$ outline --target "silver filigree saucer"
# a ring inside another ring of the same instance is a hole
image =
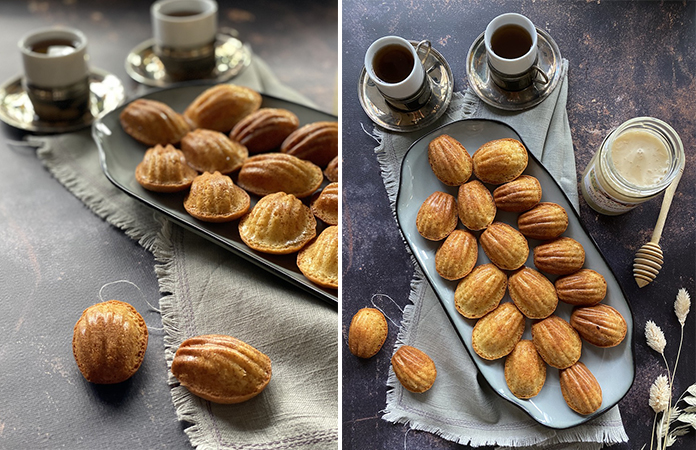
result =
[[[399,132],[412,132],[423,128],[435,122],[446,110],[452,96],[454,81],[450,66],[442,55],[432,48],[424,64],[428,68],[426,72],[432,89],[432,95],[430,99],[424,106],[417,110],[408,112],[395,109],[388,104],[383,96],[369,77],[363,67],[358,83],[359,93],[359,99],[362,107],[371,120],[378,125],[388,130]],[[410,41],[413,46],[417,47],[418,41]]]
[[[0,120],[13,127],[30,132],[43,133],[63,133],[78,130],[90,126],[94,120],[118,107],[125,100],[125,90],[119,78],[112,74],[100,69],[92,68],[90,75],[90,110],[79,119],[74,121],[61,121],[53,122],[41,120],[35,115],[34,108],[25,89],[22,85],[22,76],[19,75],[9,80],[0,87]]]
[[[522,110],[530,108],[540,103],[553,91],[560,81],[562,60],[559,48],[550,35],[537,27],[538,37],[538,65],[550,81],[545,84],[535,82],[529,87],[520,91],[506,91],[493,82],[490,76],[490,71],[488,67],[483,33],[473,42],[468,54],[466,67],[468,80],[471,88],[485,103],[503,110]]]
[[[237,75],[251,63],[251,51],[250,46],[239,39],[237,31],[232,29],[220,29],[216,37],[215,62],[215,68],[207,79],[222,82],[226,81]],[[150,39],[135,47],[128,55],[125,62],[125,68],[130,77],[140,83],[154,87],[165,87],[177,83],[171,80],[158,56],[154,52],[154,39]]]

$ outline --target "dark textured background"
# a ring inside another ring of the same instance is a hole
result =
[[[365,50],[374,39],[392,33],[414,40],[429,39],[451,64],[455,79],[455,91],[467,89],[465,58],[470,45],[494,16],[506,12],[519,12],[550,33],[569,62],[569,84],[568,113],[575,150],[578,177],[606,135],[615,127],[631,117],[647,115],[665,120],[679,132],[686,151],[686,171],[676,194],[660,244],[665,254],[665,264],[655,282],[639,291],[631,272],[635,251],[650,238],[662,200],[655,199],[618,218],[598,215],[581,199],[581,220],[606,257],[632,305],[635,325],[636,378],[632,388],[619,404],[630,442],[613,448],[638,449],[649,440],[654,413],[648,405],[649,386],[664,369],[660,356],[647,347],[643,335],[644,323],[651,319],[661,326],[667,336],[667,359],[673,365],[679,339],[679,326],[672,309],[677,290],[684,286],[695,297],[696,255],[695,251],[696,151],[696,2],[558,1],[396,1],[343,0],[343,237],[343,431],[345,448],[393,449],[464,448],[430,434],[385,422],[381,418],[386,398],[386,381],[397,330],[391,323],[389,336],[380,354],[367,361],[357,360],[347,349],[347,330],[353,313],[369,304],[374,293],[387,294],[402,306],[407,304],[413,268],[392,215],[373,150],[376,142],[362,131],[373,127],[357,99],[357,83]],[[685,342],[673,391],[678,395],[696,380],[696,312],[692,311],[687,321]],[[693,449],[696,441],[693,431],[676,442],[674,449]],[[400,318],[400,312],[394,307],[387,311],[392,318]]]
[[[152,255],[122,233],[93,214],[45,171],[34,150],[10,145],[7,139],[21,139],[23,134],[0,123],[0,393],[0,449],[181,449],[192,448],[176,416],[166,381],[167,373],[159,314],[150,311],[145,301],[157,306],[159,295]],[[336,1],[304,0],[258,0],[243,3],[219,0],[219,26],[238,28],[241,38],[250,42],[253,50],[264,59],[282,81],[315,102],[324,112],[334,111],[338,54],[338,10]],[[152,36],[149,14],[150,1],[124,0],[49,0],[13,1],[0,1],[0,82],[21,73],[21,60],[16,41],[31,30],[52,25],[74,26],[86,33],[92,65],[110,71],[121,79],[131,97],[139,86],[128,77],[123,64],[129,50]],[[128,381],[114,386],[94,386],[86,382],[78,371],[71,352],[72,329],[84,308],[98,301],[98,290],[106,283],[124,279],[139,285],[143,296],[129,285],[119,285],[105,291],[105,297],[127,300],[141,312],[150,328],[149,348],[139,372]]]

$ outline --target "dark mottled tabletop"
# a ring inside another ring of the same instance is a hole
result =
[[[0,449],[191,449],[183,424],[178,421],[169,391],[160,316],[149,309],[145,301],[155,305],[160,297],[153,256],[119,230],[97,217],[45,170],[33,149],[10,144],[25,134],[0,123],[0,313]],[[338,2],[314,0],[262,0],[247,2],[219,0],[219,26],[237,28],[241,39],[249,42],[255,54],[261,57],[282,82],[310,98],[322,110],[333,114],[336,106],[338,47]],[[124,61],[129,51],[152,36],[149,8],[152,1],[120,0],[9,0],[0,2],[0,81],[5,82],[21,73],[21,58],[16,42],[31,30],[54,25],[75,26],[86,33],[91,64],[114,74],[122,80],[129,98],[141,92],[140,86],[127,76]],[[105,290],[105,297],[118,291],[141,312],[150,328],[149,346],[142,367],[132,379],[114,386],[92,386],[82,378],[71,353],[72,328],[86,305],[96,303],[103,284],[126,279],[139,287],[143,295],[128,285],[121,285],[122,290]]]
[[[694,296],[696,268],[696,151],[696,2],[571,1],[450,1],[444,2],[343,0],[343,75],[342,90],[343,146],[343,391],[343,448],[393,449],[397,448],[446,449],[462,447],[428,433],[409,430],[405,425],[394,425],[381,419],[386,399],[386,382],[397,331],[393,326],[381,353],[365,362],[352,356],[347,349],[348,326],[355,311],[369,305],[373,294],[387,294],[401,306],[407,304],[413,267],[390,209],[374,151],[375,141],[364,132],[373,126],[357,100],[357,83],[365,51],[374,39],[391,33],[415,40],[429,39],[452,65],[456,91],[468,88],[464,59],[471,44],[494,16],[506,12],[521,12],[552,36],[569,64],[568,114],[579,176],[606,135],[619,124],[632,117],[647,116],[659,117],[677,129],[686,150],[686,169],[673,203],[660,244],[666,260],[655,282],[639,290],[631,273],[635,251],[650,238],[661,204],[657,198],[620,217],[599,216],[580,198],[581,220],[606,257],[632,306],[635,326],[636,377],[632,388],[619,404],[629,442],[613,448],[639,449],[649,441],[654,413],[648,405],[649,387],[664,367],[658,355],[646,345],[642,330],[648,319],[663,327],[669,344],[665,353],[671,365],[676,356],[679,330],[672,307],[678,289],[684,287]],[[696,319],[692,310],[685,329],[685,341],[673,390],[678,395],[696,380]],[[673,444],[675,449],[693,449],[696,441],[693,431]]]

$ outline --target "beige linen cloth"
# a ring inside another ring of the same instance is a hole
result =
[[[92,141],[89,129],[81,132],[52,137],[30,138],[39,148],[39,157],[56,178],[98,215],[125,232],[154,254],[158,263],[156,271],[162,296],[159,302],[165,334],[164,356],[169,365],[180,342],[191,336],[216,333],[230,335],[249,343],[269,356],[272,361],[272,379],[264,392],[249,401],[236,405],[223,405],[211,403],[192,395],[171,374],[161,382],[168,382],[179,419],[192,424],[185,430],[193,446],[199,449],[284,449],[321,450],[338,448],[337,312],[335,308],[294,287],[231,253],[170,222],[113,186],[102,173],[96,144]],[[308,101],[281,85],[262,60],[257,59],[232,82],[281,98],[303,103]]]
[[[604,444],[628,441],[617,406],[584,425],[565,430],[555,430],[541,426],[521,410],[498,396],[481,377],[449,321],[434,292],[417,265],[411,287],[410,305],[406,306],[396,345],[408,344],[424,351],[437,363],[438,379],[432,389],[425,394],[412,394],[404,389],[390,370],[386,408],[383,418],[387,421],[406,424],[412,428],[437,434],[448,440],[473,446],[484,446],[578,449],[599,449]],[[523,112],[507,112],[492,108],[484,103],[470,91],[464,94],[455,93],[447,112],[431,129],[452,121],[467,118],[497,119],[511,126],[519,133],[531,152],[541,161],[558,182],[576,208],[579,208],[573,148],[566,108],[567,94],[567,63],[564,59],[562,83],[540,105]],[[424,133],[397,134],[375,129],[375,136],[380,144],[375,150],[380,164],[385,185],[393,208],[398,188],[401,162],[411,143]]]

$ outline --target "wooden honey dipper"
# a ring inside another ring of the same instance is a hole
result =
[[[645,244],[637,251],[634,259],[633,270],[634,277],[640,289],[653,281],[661,269],[663,262],[663,253],[659,243],[666,219],[669,210],[676,190],[684,169],[683,165],[679,172],[665,192],[657,222],[653,232],[651,240]]]

